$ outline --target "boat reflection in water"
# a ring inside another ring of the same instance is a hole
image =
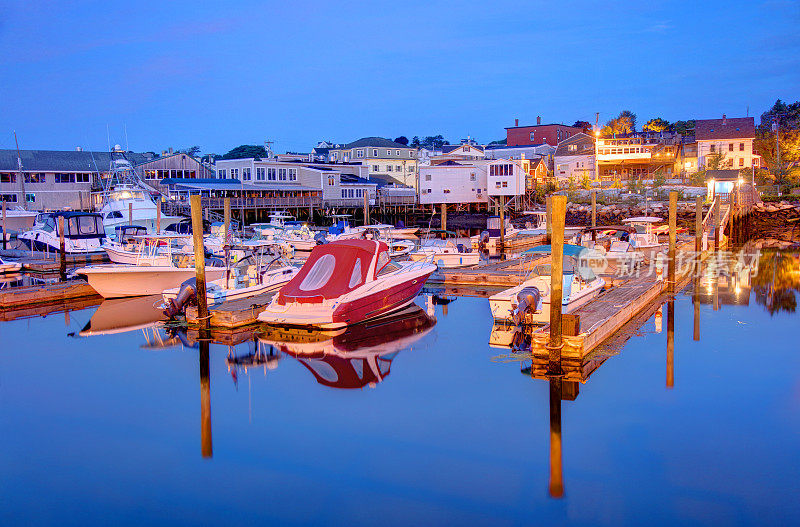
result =
[[[312,332],[269,327],[268,331],[259,335],[259,344],[270,346],[302,363],[314,376],[318,383],[334,388],[355,389],[367,386],[373,387],[389,374],[392,361],[400,351],[407,349],[424,336],[434,327],[436,320],[417,305],[413,305],[386,317],[350,326],[345,331],[331,332]]]
[[[162,303],[160,295],[113,299],[108,299],[103,301],[78,335],[82,337],[101,335],[108,335],[153,328],[166,320],[163,310],[159,307]],[[153,338],[147,338],[148,345]]]

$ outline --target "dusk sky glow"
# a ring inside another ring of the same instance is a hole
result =
[[[800,80],[800,1],[616,2],[350,2],[345,4],[324,2],[59,2],[2,0],[0,10],[0,148],[14,148],[14,129],[23,149],[107,149],[106,125],[110,128],[111,142],[125,145],[124,125],[131,151],[200,146],[203,152],[223,153],[240,144],[260,144],[271,138],[277,150],[309,151],[318,140],[347,142],[363,136],[442,135],[454,142],[469,135],[485,142],[505,137],[504,128],[519,118],[521,124],[532,124],[540,114],[543,122],[593,121],[598,111],[602,123],[626,108],[638,114],[638,126],[651,116],[670,120],[732,116],[758,116],[778,99],[797,101]]]

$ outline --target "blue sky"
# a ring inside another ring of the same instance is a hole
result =
[[[595,111],[603,122],[625,108],[636,112],[640,123],[656,115],[669,120],[734,116],[759,115],[777,99],[800,100],[800,1],[585,2],[211,2],[148,2],[0,0],[0,148],[12,148],[15,129],[22,148],[107,149],[107,124],[113,143],[125,144],[124,126],[132,151],[200,146],[203,152],[223,153],[236,145],[274,140],[276,150],[309,150],[319,139],[347,142],[363,136],[432,135],[440,132],[453,142],[468,135],[484,142],[505,137],[504,126],[534,123],[538,114],[547,122],[594,121]]]

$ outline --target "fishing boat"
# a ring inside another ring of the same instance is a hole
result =
[[[501,222],[500,216],[489,216],[486,221],[486,230],[479,234],[470,238],[473,249],[477,249],[481,248],[491,250],[495,248],[500,240],[501,230],[501,226],[504,226],[503,234],[506,241],[516,236],[520,231],[512,225],[507,217]]]
[[[535,266],[526,279],[520,284],[489,297],[489,302],[492,315],[495,320],[512,322],[524,299],[526,310],[526,322],[536,324],[544,324],[549,322],[550,300],[551,267],[548,263]],[[562,299],[562,313],[569,313],[588,302],[602,291],[605,284],[603,279],[594,275],[590,267],[586,265],[580,265],[579,259],[586,248],[569,244],[564,244],[564,257]],[[551,252],[551,246],[544,245],[532,248],[522,253],[524,257],[533,257],[545,255]]]
[[[661,217],[643,216],[623,219],[622,223],[634,228],[635,232],[630,234],[629,240],[633,249],[643,254],[647,259],[659,252],[663,252],[663,244],[659,242],[658,234],[655,231],[655,225],[664,221]]]
[[[300,270],[284,259],[284,251],[277,243],[261,242],[230,247],[230,253],[244,253],[244,257],[239,257],[223,278],[207,282],[206,287],[207,303],[218,304],[227,301],[245,298],[277,290],[295,276]],[[166,304],[170,306],[173,312],[181,311],[185,302],[181,293],[188,284],[182,284],[181,286],[164,290],[162,296]]]
[[[427,279],[436,269],[435,265],[425,262],[394,262],[390,260],[388,247],[381,241],[359,239],[336,241],[315,247],[298,274],[288,283],[281,288],[276,296],[258,317],[260,321],[277,325],[304,326],[319,328],[340,328],[382,316],[400,309],[412,303]]]
[[[356,227],[351,224],[351,216],[347,214],[336,214],[331,216],[334,220],[334,223],[328,229],[326,239],[329,242],[340,240],[355,239],[361,237],[363,233],[364,227]]]
[[[414,261],[433,261],[439,268],[449,268],[476,265],[480,260],[481,256],[479,252],[466,247],[462,244],[456,242],[455,233],[441,230],[431,230],[422,241],[419,247],[409,253],[409,258]]]
[[[134,226],[117,227],[121,241],[110,240],[105,242],[103,246],[111,262],[118,264],[144,266],[171,266],[178,255],[189,260],[193,255],[193,247],[185,244],[185,236],[174,234],[148,235],[143,233],[143,228]]]
[[[58,251],[60,247],[60,234],[58,228],[59,218],[63,218],[64,230],[65,254],[97,254],[105,252],[102,246],[107,237],[105,231],[102,216],[96,213],[69,211],[39,214],[33,228],[18,235],[18,239],[22,241],[32,250],[41,250]]]
[[[408,349],[431,331],[437,321],[414,303],[400,311],[380,318],[352,326],[335,334],[315,332],[286,331],[279,328],[269,328],[259,336],[259,344],[267,345],[295,358],[312,373],[318,383],[332,388],[357,389],[367,386],[373,387],[389,376],[391,363],[399,352]]]
[[[158,220],[158,204],[152,199],[150,193],[140,186],[132,183],[123,183],[115,186],[103,194],[102,203],[98,211],[102,217],[106,233],[110,237],[114,234],[116,227],[128,224],[135,224],[143,226],[150,232],[156,232]],[[162,230],[171,225],[185,219],[179,216],[162,215],[160,217],[160,225]]]
[[[141,240],[136,262],[132,265],[106,264],[91,265],[76,270],[75,274],[86,277],[89,284],[99,294],[105,298],[116,298],[134,296],[161,295],[164,290],[176,287],[196,275],[193,259],[193,255],[182,249],[176,250],[176,246],[171,241],[181,236],[167,234],[138,236]],[[213,281],[224,277],[227,270],[221,260],[207,257],[205,271],[207,280]]]

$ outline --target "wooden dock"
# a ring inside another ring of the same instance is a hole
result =
[[[70,280],[65,282],[59,282],[48,284],[27,286],[0,290],[0,312],[12,310],[31,309],[35,306],[59,305],[69,300],[94,298],[96,300],[103,300],[85,280]]]
[[[276,292],[270,292],[243,299],[235,300],[214,306],[209,306],[209,328],[238,328],[258,323],[257,316],[272,299]],[[186,322],[193,326],[199,325],[197,306],[189,306],[186,310]]]

